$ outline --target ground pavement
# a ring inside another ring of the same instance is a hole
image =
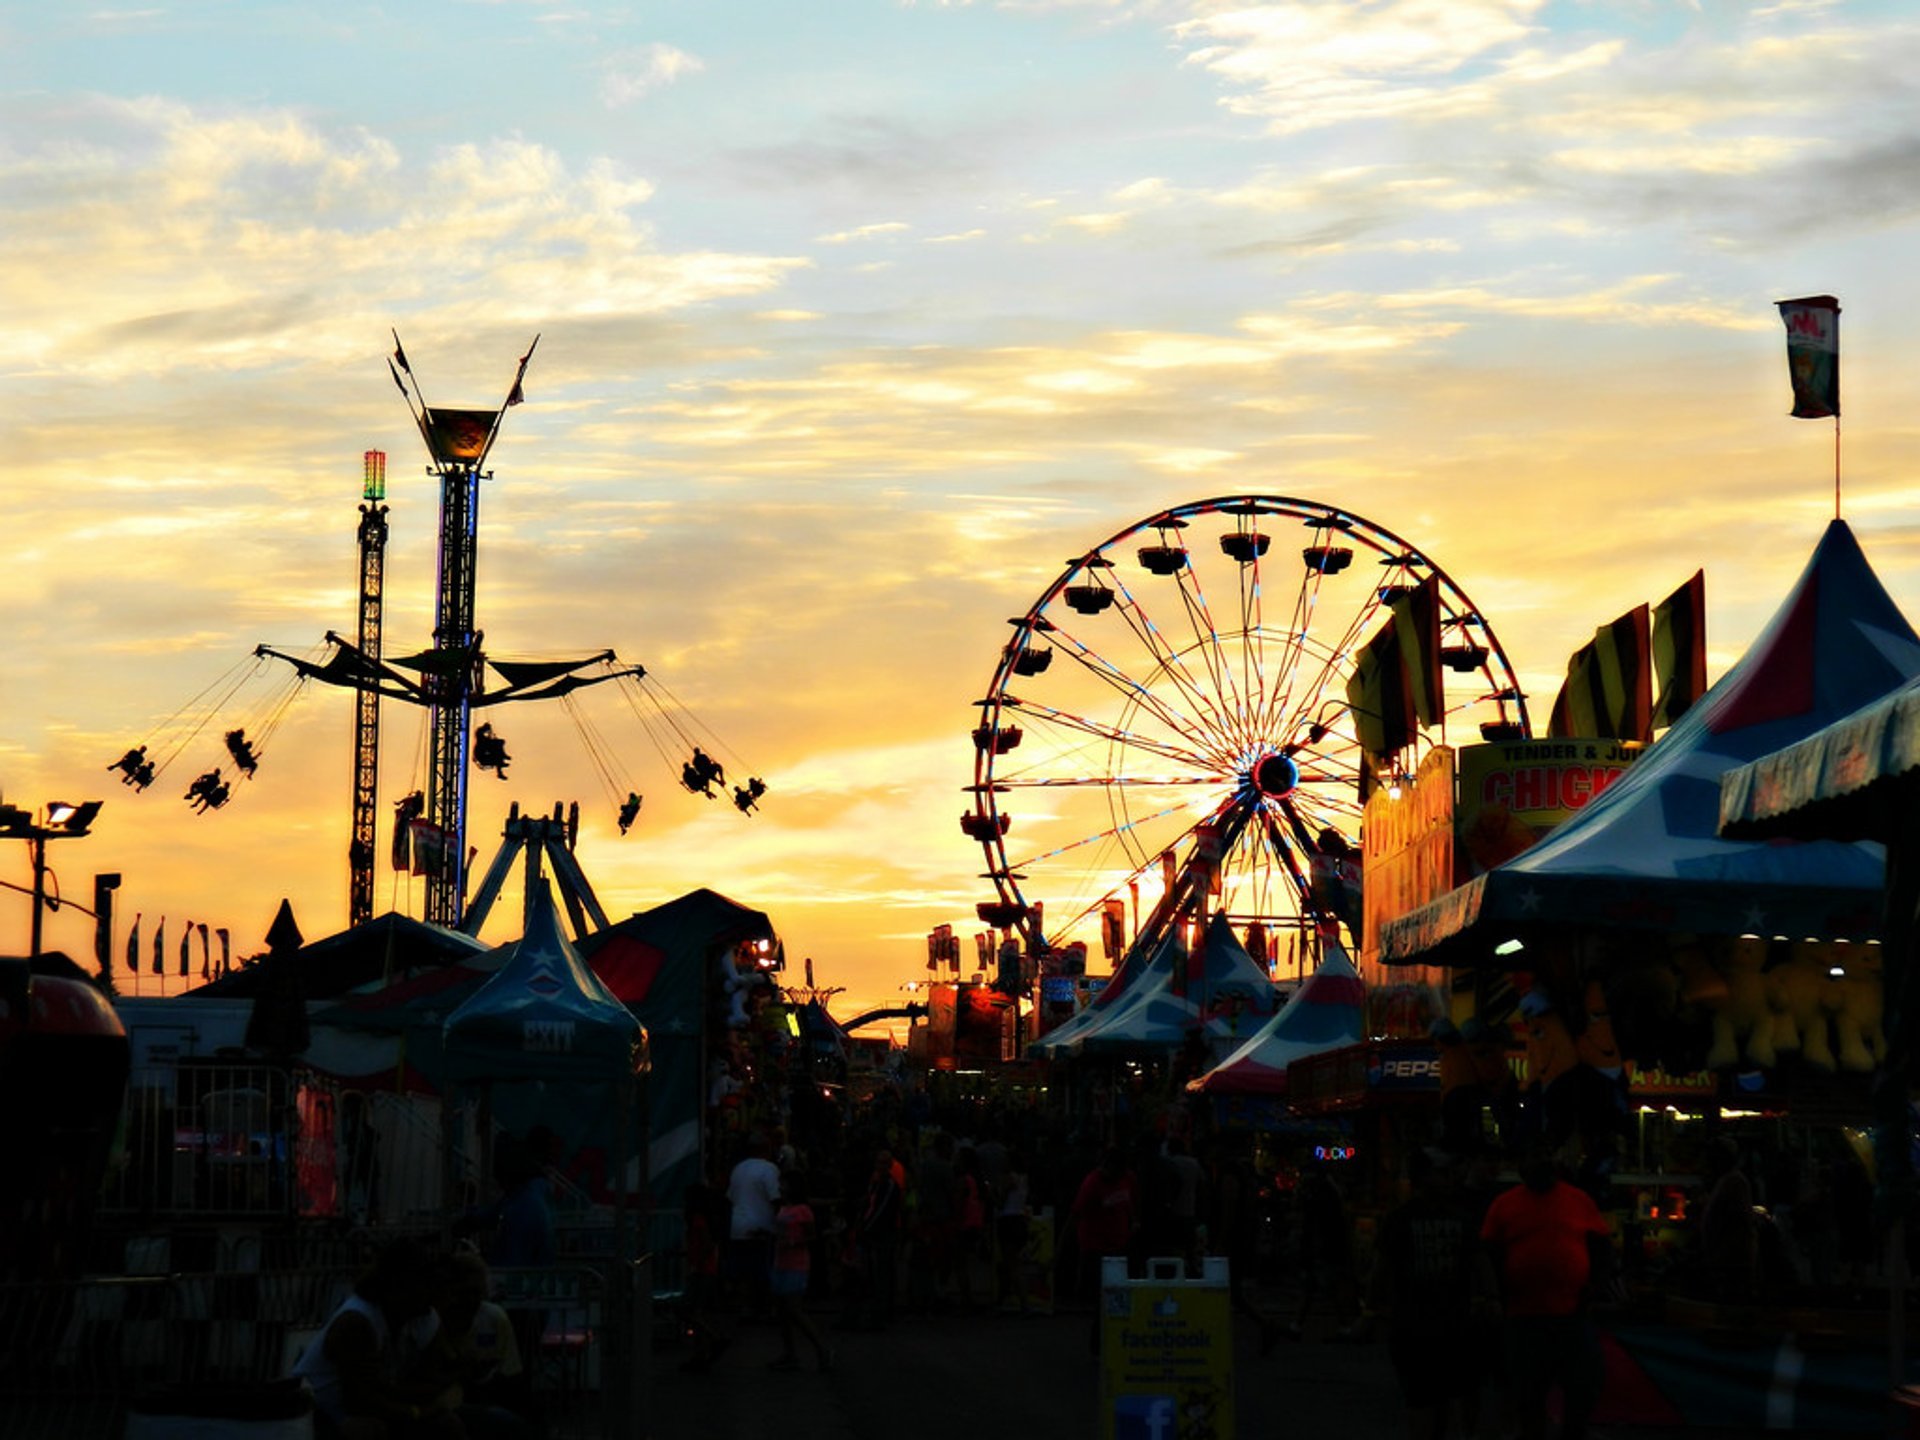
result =
[[[837,1353],[833,1373],[816,1373],[809,1353],[798,1372],[769,1369],[780,1348],[772,1324],[736,1324],[733,1343],[711,1371],[689,1375],[678,1368],[681,1352],[658,1353],[651,1379],[651,1440],[767,1440],[771,1437],[845,1437],[849,1440],[988,1440],[1029,1436],[1078,1440],[1098,1436],[1097,1361],[1089,1348],[1090,1313],[1084,1309],[1044,1317],[994,1314],[902,1316],[880,1334],[824,1329]],[[1407,1433],[1384,1343],[1335,1341],[1330,1321],[1310,1324],[1306,1340],[1281,1340],[1263,1356],[1255,1327],[1238,1321],[1234,1338],[1237,1433],[1248,1440],[1303,1440],[1324,1436],[1347,1440],[1401,1440]],[[1674,1440],[1685,1433],[1733,1439],[1732,1432],[1595,1426],[1591,1440]],[[810,1309],[817,1323],[831,1327],[832,1313]]]

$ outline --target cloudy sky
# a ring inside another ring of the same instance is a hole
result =
[[[981,856],[958,832],[975,712],[1008,630],[1067,560],[1162,507],[1232,492],[1303,497],[1350,509],[1413,541],[1481,605],[1543,711],[1570,650],[1604,620],[1706,568],[1714,674],[1739,655],[1802,565],[1832,511],[1833,428],[1791,419],[1777,298],[1828,291],[1841,297],[1847,513],[1897,600],[1920,610],[1912,366],[1920,231],[1920,18],[1904,3],[1473,0],[1084,0],[1080,3],[251,3],[0,7],[0,305],[6,642],[0,653],[0,790],[11,804],[104,797],[93,839],[52,847],[61,886],[84,902],[95,870],[123,871],[122,917],[225,925],[251,950],[285,894],[310,937],[344,923],[350,709],[342,692],[302,693],[231,806],[196,817],[179,794],[218,749],[209,732],[142,796],[102,772],[126,746],[170,734],[260,641],[301,651],[352,622],[361,451],[390,453],[389,650],[424,644],[430,622],[436,492],[384,362],[396,325],[431,400],[495,404],[533,334],[543,336],[482,497],[479,617],[493,651],[526,656],[614,650],[646,665],[771,793],[756,817],[686,794],[630,711],[583,696],[582,719],[648,806],[626,838],[571,716],[505,717],[513,780],[476,776],[472,834],[486,859],[507,803],[583,802],[582,862],[615,915],[706,884],[766,910],[850,1004],[895,998],[939,921],[970,928]],[[418,783],[419,717],[387,708],[382,804]],[[89,923],[69,909],[49,919],[48,944],[87,954]],[[420,911],[420,895],[382,870],[378,905]],[[28,904],[14,895],[1,944],[24,949]]]

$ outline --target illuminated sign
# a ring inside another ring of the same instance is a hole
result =
[[[1466,861],[1467,877],[1481,874],[1524,851],[1565,820],[1580,812],[1619,778],[1644,747],[1636,742],[1578,738],[1483,744],[1465,747],[1459,752],[1459,787],[1456,824],[1459,848]]]

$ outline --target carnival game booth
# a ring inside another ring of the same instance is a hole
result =
[[[735,1037],[749,1030],[748,999],[769,981],[748,956],[779,956],[779,940],[769,917],[705,887],[621,921],[580,941],[580,954],[610,993],[633,1012],[647,1031],[650,1054],[650,1182],[657,1221],[665,1226],[678,1216],[687,1185],[699,1178],[708,1160],[710,1075],[716,1063],[727,1064]],[[655,1230],[656,1251],[671,1247],[671,1237]]]
[[[1920,641],[1880,584],[1845,523],[1833,521],[1777,612],[1742,659],[1598,798],[1535,846],[1383,929],[1384,961],[1471,969],[1486,1025],[1507,1021],[1489,999],[1520,992],[1529,1092],[1517,1124],[1556,1143],[1576,1141],[1600,1171],[1630,1143],[1628,1062],[1670,1077],[1713,1072],[1712,1097],[1692,1122],[1678,1105],[1655,1114],[1664,1133],[1648,1136],[1650,1179],[1699,1170],[1715,1137],[1784,1146],[1783,1168],[1830,1161],[1836,1121],[1863,1122],[1878,1016],[1878,985],[1860,984],[1877,963],[1883,852],[1873,843],[1832,839],[1757,841],[1721,837],[1719,780],[1728,770],[1798,741],[1903,685],[1920,670]],[[1677,1270],[1660,1287],[1669,1296],[1695,1283]],[[1838,1215],[1843,1233],[1867,1216]]]
[[[1914,1212],[1914,1041],[1920,1015],[1915,989],[1920,910],[1920,687],[1917,680],[1793,745],[1727,772],[1721,784],[1721,830],[1728,837],[1755,840],[1791,839],[1870,840],[1885,844],[1884,926],[1880,957],[1884,1047],[1874,1050],[1871,1031],[1850,1037],[1874,1057],[1873,1150],[1876,1240],[1886,1248],[1888,1274],[1895,1277],[1912,1266],[1907,1249]],[[1910,1329],[1901,1290],[1888,1286],[1889,1382],[1910,1414],[1920,1407],[1911,1385]],[[1828,971],[1835,990],[1850,984],[1844,961]]]
[[[1449,966],[1475,970],[1483,997],[1512,987],[1527,992],[1526,1039],[1540,1089],[1577,1069],[1618,1071],[1621,1057],[1679,1075],[1710,1067],[1731,1075],[1800,1050],[1809,1031],[1821,1056],[1833,1012],[1799,999],[1800,979],[1850,941],[1855,956],[1877,935],[1883,860],[1879,845],[1825,840],[1762,843],[1721,838],[1718,832],[1720,775],[1806,735],[1898,687],[1920,670],[1920,641],[1885,592],[1845,523],[1834,521],[1781,607],[1743,658],[1595,801],[1532,848],[1383,928],[1382,957],[1388,964]],[[1869,1017],[1848,1013],[1842,1031]]]

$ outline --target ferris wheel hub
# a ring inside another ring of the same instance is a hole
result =
[[[1289,756],[1279,753],[1269,753],[1256,762],[1251,772],[1252,783],[1264,795],[1277,798],[1290,794],[1299,784],[1300,772],[1297,763]]]

